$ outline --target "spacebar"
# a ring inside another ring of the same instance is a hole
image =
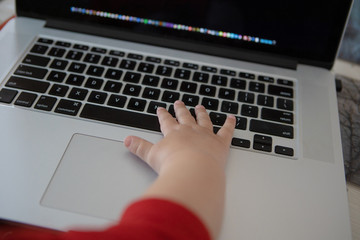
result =
[[[160,127],[157,116],[140,113],[123,110],[94,105],[90,104],[86,104],[81,112],[80,117],[95,120],[116,124],[138,128],[154,131],[160,131]]]

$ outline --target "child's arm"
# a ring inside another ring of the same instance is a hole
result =
[[[224,170],[235,125],[236,120],[234,116],[229,116],[224,125],[215,135],[213,132],[213,125],[204,107],[198,106],[195,108],[197,120],[195,120],[182,102],[178,101],[174,104],[177,120],[170,115],[164,108],[158,108],[158,115],[162,132],[165,136],[160,142],[153,144],[143,139],[134,136],[130,136],[125,139],[125,144],[131,152],[137,155],[151,166],[159,175],[158,179],[153,183],[143,196],[145,198],[158,198],[167,199],[182,204],[199,216],[208,228],[213,239],[218,236],[221,226],[224,206],[225,186],[225,175]]]

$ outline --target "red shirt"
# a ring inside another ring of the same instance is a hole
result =
[[[158,199],[144,199],[131,204],[124,212],[118,224],[110,228],[103,231],[70,231],[65,233],[61,232],[53,232],[22,230],[9,231],[4,229],[0,230],[0,239],[5,240],[84,240],[117,240],[121,239],[132,240],[160,240],[164,239],[169,240],[210,240],[209,232],[199,218],[192,212],[180,204],[166,200]]]

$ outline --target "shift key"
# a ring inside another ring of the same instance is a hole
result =
[[[15,75],[19,75],[29,77],[40,79],[43,79],[49,70],[41,68],[33,67],[21,64],[16,70],[14,73]]]
[[[25,90],[41,93],[45,93],[47,90],[50,84],[47,82],[40,81],[24,78],[12,76],[5,85],[8,87]]]

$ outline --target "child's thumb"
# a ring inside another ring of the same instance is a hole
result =
[[[148,154],[153,145],[152,143],[148,141],[138,137],[134,136],[129,136],[125,138],[124,143],[125,147],[127,147],[130,151],[131,152],[149,164],[148,161]]]

